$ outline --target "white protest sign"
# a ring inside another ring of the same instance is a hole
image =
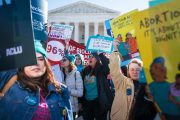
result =
[[[59,64],[58,64],[51,66],[52,71],[56,80],[60,83],[64,82],[63,81],[64,76],[61,70],[60,71],[60,67]]]
[[[65,39],[70,39],[72,34],[73,28],[73,26],[59,24],[55,24],[51,26],[51,29],[49,35],[50,38]]]
[[[111,53],[113,49],[113,42],[114,38],[110,37],[100,36],[91,36],[88,40],[86,48],[86,50],[94,52],[96,51],[108,53]]]
[[[54,40],[50,40],[52,41],[48,41],[46,50],[47,52],[47,56],[49,60],[56,62],[60,61],[64,55],[64,46],[60,41]]]

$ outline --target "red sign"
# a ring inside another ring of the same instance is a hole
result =
[[[51,65],[60,64],[60,62],[64,55],[65,44],[65,40],[57,39],[53,38],[49,38],[47,44],[47,48],[46,48],[48,59],[51,64]],[[78,43],[71,39],[69,42],[68,53],[74,55],[78,54],[82,54],[84,56],[85,64],[86,65],[88,65],[88,60],[90,52],[85,50],[86,47],[85,46]]]

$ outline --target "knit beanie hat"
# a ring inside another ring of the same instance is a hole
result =
[[[162,57],[158,57],[154,59],[150,66],[150,72],[151,70],[153,65],[158,63],[162,65],[166,64],[165,63],[165,59]]]
[[[77,56],[78,57],[81,59],[81,65],[85,66],[84,65],[84,56],[81,54],[76,54],[75,57]]]
[[[35,40],[34,43],[35,47],[35,51],[42,54],[43,56],[47,57],[47,54],[45,50],[40,42],[40,41]]]
[[[63,56],[69,60],[69,61],[74,63],[75,61],[75,56],[74,55],[66,54],[68,55]]]
[[[97,52],[94,52],[90,54],[92,55],[99,61],[101,61],[99,55],[98,56]]]
[[[153,64],[158,63],[164,65],[165,61],[166,60],[162,57],[158,57],[154,59],[152,63]]]

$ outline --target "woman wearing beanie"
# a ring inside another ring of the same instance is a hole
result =
[[[75,59],[75,64],[77,68],[78,71],[81,72],[82,72],[82,71],[84,68],[84,58],[82,54],[76,54],[75,57],[76,61]]]
[[[39,41],[35,41],[35,47],[37,60],[37,64],[36,65],[26,66],[17,70],[13,70],[0,72],[0,109],[1,107],[0,114],[0,120],[58,120],[65,120],[63,119],[69,120],[73,120],[69,94],[67,87],[64,85],[60,84],[55,80],[49,64],[46,57],[46,52]]]
[[[108,59],[101,53],[99,56],[97,53],[91,53],[89,57],[89,66],[88,66],[82,71],[82,75],[84,87],[84,96],[82,97],[80,102],[83,104],[83,114],[84,120],[95,120],[93,119],[100,120],[106,120],[107,115],[107,111],[110,110],[112,103],[113,99],[113,95],[110,90],[108,85],[107,76],[109,74],[108,61],[109,63]]]
[[[78,97],[82,97],[83,93],[83,84],[81,75],[79,71],[77,71],[77,69],[74,63],[75,59],[76,58],[72,55],[67,54],[63,57],[62,62],[62,70],[64,74],[64,81],[68,88],[70,93],[70,98],[73,112],[73,116],[75,119],[78,111]]]

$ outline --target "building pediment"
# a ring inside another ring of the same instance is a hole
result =
[[[118,11],[113,10],[100,6],[98,6],[98,5],[83,1],[78,1],[80,2],[77,2],[67,5],[63,7],[57,8],[53,10],[51,10],[50,9],[49,14],[64,13],[121,13]]]

